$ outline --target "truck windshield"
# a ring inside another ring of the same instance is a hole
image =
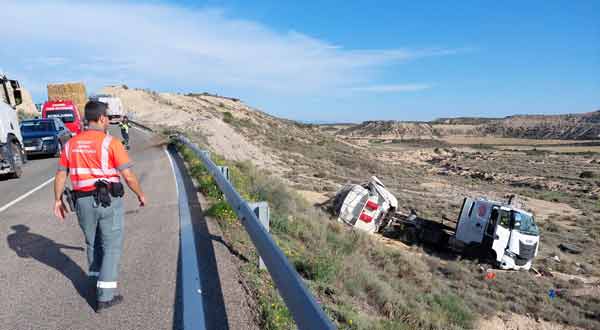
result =
[[[513,223],[513,228],[524,234],[535,235],[539,235],[539,230],[535,222],[533,217],[526,214],[515,211],[511,211],[511,220]]]
[[[21,130],[23,133],[36,132],[42,132],[53,131],[55,130],[54,125],[51,121],[40,121],[38,122],[23,122],[21,125]]]
[[[46,117],[49,118],[58,118],[62,120],[63,122],[67,123],[71,123],[75,121],[74,115],[72,110],[50,110],[52,111],[47,111],[47,113]]]

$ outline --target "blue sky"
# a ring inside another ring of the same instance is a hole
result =
[[[23,81],[38,102],[46,98],[45,85],[49,82],[83,80],[93,91],[106,84],[126,83],[130,86],[165,91],[205,91],[239,97],[251,105],[278,116],[307,121],[331,121],[346,122],[379,119],[420,120],[456,116],[503,116],[520,113],[555,113],[584,112],[600,109],[600,1],[375,1],[197,1],[63,2],[33,1],[5,2],[0,17],[7,29],[0,52],[0,68]]]

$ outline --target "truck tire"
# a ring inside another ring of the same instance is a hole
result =
[[[11,167],[13,172],[11,174],[13,178],[21,178],[23,171],[22,169],[24,156],[23,157],[23,152],[20,146],[16,142],[12,142],[9,150]]]

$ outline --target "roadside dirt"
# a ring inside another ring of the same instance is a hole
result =
[[[501,316],[495,316],[489,319],[481,319],[475,327],[480,330],[579,330],[583,328],[567,326],[560,324],[548,322],[541,320],[536,320],[526,316],[515,314],[509,314]]]

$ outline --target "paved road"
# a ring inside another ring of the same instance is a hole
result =
[[[56,329],[180,329],[181,305],[178,301],[178,282],[179,224],[176,188],[169,161],[161,144],[148,134],[133,129],[132,134],[133,147],[130,154],[134,161],[134,168],[148,197],[149,206],[139,209],[134,196],[131,192],[126,197],[125,241],[119,285],[120,291],[125,296],[125,303],[100,316],[93,311],[89,297],[92,287],[87,280],[83,236],[72,214],[64,224],[58,223],[51,214],[52,197],[52,184],[48,184],[21,201],[0,212],[0,330]],[[8,203],[37,187],[54,175],[57,159],[38,159],[27,163],[22,179],[0,181],[0,211]]]

